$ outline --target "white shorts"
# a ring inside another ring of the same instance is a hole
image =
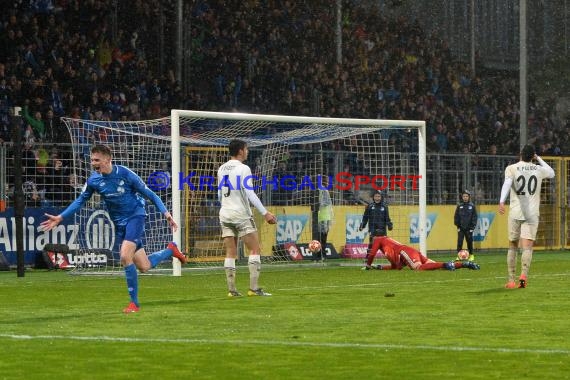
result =
[[[222,233],[222,238],[229,237],[242,237],[246,235],[257,231],[257,229],[253,218],[248,219],[234,222],[220,222]]]
[[[536,240],[536,238],[538,227],[538,223],[531,224],[524,220],[519,220],[510,218],[508,219],[509,241],[519,241],[519,238],[523,238],[529,240]]]

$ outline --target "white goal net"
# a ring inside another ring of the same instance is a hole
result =
[[[310,240],[320,240],[319,227],[320,190],[327,188],[334,212],[324,252],[340,258],[346,245],[368,243],[368,231],[357,231],[366,204],[371,201],[373,191],[380,188],[389,207],[394,229],[388,234],[405,243],[418,246],[422,252],[426,253],[425,124],[421,121],[318,118],[173,110],[170,118],[128,122],[110,122],[64,119],[73,137],[76,174],[80,183],[90,175],[89,149],[92,144],[102,143],[110,146],[114,153],[114,162],[131,168],[160,196],[182,228],[173,236],[166,223],[151,204],[147,207],[146,246],[148,253],[161,249],[173,238],[190,257],[189,266],[221,265],[225,255],[218,221],[217,168],[229,159],[227,147],[232,138],[247,141],[250,153],[247,162],[252,171],[255,190],[265,206],[278,217],[277,225],[269,225],[255,212],[264,259],[274,261],[310,259],[306,246]],[[79,245],[84,249],[105,248],[114,251],[112,225],[106,220],[103,206],[96,198],[77,216],[80,229]],[[292,245],[297,249],[298,257],[289,250]],[[175,276],[180,273],[180,267],[174,269]],[[242,258],[249,253],[241,251]]]

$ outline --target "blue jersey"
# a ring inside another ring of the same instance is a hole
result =
[[[164,214],[167,210],[161,199],[151,190],[146,185],[140,177],[128,168],[120,165],[113,165],[112,170],[110,174],[100,174],[94,171],[87,181],[81,193],[76,200],[65,209],[60,215],[64,218],[72,215],[76,212],[89,200],[94,193],[98,193],[104,201],[112,221],[118,226],[122,226],[126,224],[129,218],[136,216],[145,216],[146,214],[144,207],[145,202],[143,196],[147,197],[158,208],[160,212]]]

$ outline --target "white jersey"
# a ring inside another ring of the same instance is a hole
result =
[[[507,167],[505,171],[505,181],[510,179],[511,183],[510,190],[510,199],[509,216],[514,219],[519,220],[524,220],[532,224],[538,223],[542,180],[546,178],[553,178],[555,174],[553,169],[541,159],[539,159],[540,166],[530,162],[520,161]]]
[[[251,218],[253,214],[250,206],[250,202],[255,206],[262,215],[266,215],[267,211],[253,190],[253,185],[251,169],[240,161],[233,159],[220,166],[218,170],[218,197],[221,203],[219,215],[221,222],[234,222]]]

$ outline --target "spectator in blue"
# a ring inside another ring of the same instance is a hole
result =
[[[62,101],[62,97],[61,93],[59,89],[59,83],[55,80],[51,82],[51,86],[46,97],[55,116],[59,117],[64,116],[65,112]]]

